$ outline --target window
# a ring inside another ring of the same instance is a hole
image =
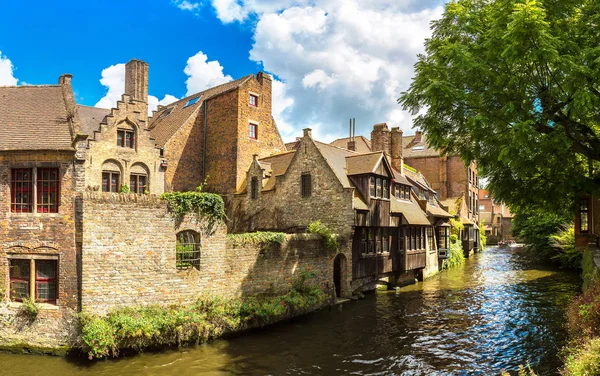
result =
[[[428,201],[430,205],[435,206],[434,194],[430,192],[428,194]]]
[[[431,227],[427,227],[427,236],[428,246],[430,251],[435,250],[433,232],[433,228]]]
[[[410,200],[410,194],[411,188],[407,186],[404,186],[404,192],[403,199],[408,200]]]
[[[258,96],[256,95],[250,94],[249,97],[249,105],[255,107],[259,106],[258,105]]]
[[[161,119],[167,116],[172,112],[173,108],[172,106],[171,108],[165,109],[159,117],[159,119]]]
[[[388,181],[387,180],[383,180],[383,198],[388,199],[390,198],[389,191]]]
[[[131,174],[130,177],[130,189],[132,193],[143,194],[147,189],[147,177],[146,175],[138,174]]]
[[[377,181],[376,192],[376,197],[382,197],[382,180],[381,178],[377,178],[376,181]]]
[[[580,230],[581,233],[587,233],[589,230],[589,220],[588,216],[589,212],[588,204],[588,200],[589,199],[585,198],[580,200],[579,207]]]
[[[364,228],[362,228],[361,231],[361,253],[363,254],[367,254],[368,252],[368,236],[367,234],[368,230]]]
[[[132,130],[128,130],[118,129],[117,132],[117,146],[121,147],[134,148],[134,133]]]
[[[102,191],[105,192],[117,192],[119,191],[119,187],[120,175],[118,172],[103,172],[102,175]]]
[[[394,196],[398,199],[400,199],[401,186],[399,185],[395,185],[394,188]]]
[[[382,230],[382,252],[384,253],[388,253],[389,251],[389,237],[388,230],[389,229],[385,228],[383,229]]]
[[[251,199],[257,199],[258,197],[258,178],[256,177],[252,177],[251,182]]]
[[[184,107],[185,108],[189,106],[193,105],[199,101],[200,97],[195,97],[197,98],[193,98],[188,101]]]
[[[439,237],[438,242],[438,248],[441,249],[448,249],[449,247],[449,241],[448,243],[449,235],[449,230],[448,232],[449,227],[443,226],[442,226],[438,228],[438,233]]]
[[[378,254],[383,252],[382,245],[382,229],[377,229],[376,232],[376,250]]]
[[[485,209],[485,206],[484,205],[480,205],[479,208],[480,211]]]
[[[424,150],[424,146],[423,145],[419,145],[417,146],[413,146],[412,150],[415,151],[419,151]]]
[[[35,301],[44,302],[55,303],[57,298],[57,260],[37,259],[10,259],[9,268],[10,266],[10,296],[12,301],[21,301],[25,298],[34,297]],[[34,276],[30,274],[31,269],[35,271]]]
[[[11,212],[32,212],[33,204],[33,174],[31,168],[20,168],[11,170]]]
[[[376,197],[376,187],[375,178],[371,176],[370,179],[370,196],[372,197]]]
[[[301,174],[301,191],[302,197],[310,197],[312,194],[312,189],[311,174],[307,172]]]
[[[200,239],[200,234],[191,230],[187,230],[178,233],[176,243],[176,269],[183,270],[194,268],[198,270],[200,269],[201,248]]]
[[[249,138],[251,139],[255,139],[255,141],[258,137],[257,136],[257,125],[252,123],[249,123]]]
[[[11,170],[11,212],[32,212],[35,206],[38,213],[57,213],[60,200],[59,177],[59,168],[18,168]],[[34,185],[34,177],[37,173],[37,177]]]

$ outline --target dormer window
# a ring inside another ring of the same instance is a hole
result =
[[[422,145],[416,145],[418,146],[413,146],[412,150],[415,151],[419,151],[424,150],[424,146]]]
[[[130,130],[118,129],[117,132],[117,146],[121,147],[134,148],[134,131]]]
[[[195,104],[196,103],[197,103],[200,98],[201,97],[195,97],[197,98],[193,98],[188,101],[184,107],[185,108]]]
[[[378,198],[389,199],[390,197],[390,188],[389,181],[384,178],[371,176],[369,179],[369,189],[370,197],[374,198]]]
[[[249,97],[249,105],[253,107],[257,107],[258,105],[258,96],[253,94],[250,94]]]

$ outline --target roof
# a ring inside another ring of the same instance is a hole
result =
[[[451,197],[441,201],[441,203],[443,206],[448,208],[448,212],[451,213],[459,213],[460,209],[457,205],[458,201],[458,200],[463,198],[462,196],[458,196],[456,197]]]
[[[392,166],[392,169],[394,181],[400,184],[409,185],[411,185],[410,181],[403,175],[395,169]]]
[[[346,171],[346,157],[356,155],[355,152],[339,148],[328,144],[322,143],[318,141],[314,141],[315,144],[344,188],[353,188],[353,186],[348,179]]]
[[[405,175],[408,179],[408,180],[412,182],[420,188],[431,192],[435,192],[430,186],[428,182],[425,177],[421,173],[417,171],[417,172],[412,171],[411,169],[406,168],[404,169]]]
[[[366,154],[357,154],[351,155],[346,157],[347,168],[347,175],[369,174],[375,172],[375,171],[383,157],[383,152],[371,152]]]
[[[415,142],[415,136],[404,136],[402,139],[402,152],[404,158],[435,157],[440,157],[440,152],[433,148],[428,145],[427,141],[427,137],[423,134],[421,134],[421,142]]]
[[[436,205],[435,206],[428,203],[427,204],[426,209],[428,214],[435,217],[436,217],[450,218],[454,216],[452,215],[440,207]]]
[[[295,151],[290,151],[259,159],[259,165],[266,170],[267,180],[263,185],[262,191],[267,191],[273,189],[275,186],[277,176],[284,175],[288,168],[295,154]]]
[[[357,190],[354,190],[353,199],[353,205],[355,210],[363,210],[368,211],[369,209],[367,205],[362,199],[360,196],[360,195]]]
[[[81,133],[91,136],[93,132],[99,130],[101,121],[103,123],[104,118],[111,113],[111,109],[106,109],[102,108],[85,106],[81,105],[77,105],[80,119],[81,123]]]
[[[355,137],[355,151],[361,153],[367,153],[371,152],[371,144],[370,140],[365,137],[361,135],[362,136]],[[344,149],[348,149],[348,142],[352,139],[349,137],[341,138],[337,139],[330,143],[332,145]]]
[[[69,116],[63,94],[63,87],[58,85],[49,85],[47,86],[18,86],[0,87],[0,150],[73,150]]]
[[[290,151],[295,150],[298,148],[299,143],[301,139],[299,138],[295,139],[297,140],[291,142],[285,143],[285,146],[286,150]]]
[[[395,199],[397,198],[391,198],[391,213],[401,213],[405,218],[408,223],[412,225],[429,225],[431,224],[422,210],[419,205],[415,201],[413,197],[410,202],[405,200]]]
[[[151,137],[154,138],[158,147],[163,147],[179,129],[202,105],[207,100],[231,90],[235,89],[253,77],[255,76],[251,74],[236,80],[226,83],[186,97],[167,106],[160,111],[154,113],[152,117],[149,121],[149,126]],[[186,107],[189,101],[198,98],[196,102]]]

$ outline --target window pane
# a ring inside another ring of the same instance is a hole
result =
[[[117,133],[117,145],[122,147],[123,145],[124,147],[124,131],[120,130],[118,130]]]
[[[109,192],[110,190],[109,182],[110,180],[110,174],[108,173],[102,173],[102,191],[105,192]]]
[[[36,260],[36,279],[51,279],[56,278],[56,261],[52,260]]]
[[[375,178],[374,177],[370,177],[370,195],[371,197],[375,197],[376,195]]]
[[[11,212],[31,212],[32,208],[33,198],[31,194],[32,192],[32,169],[11,169]]]

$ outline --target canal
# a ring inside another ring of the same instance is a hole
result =
[[[421,283],[404,288],[399,291],[379,292],[357,302],[352,302],[261,331],[196,347],[144,354],[122,359],[94,362],[81,359],[5,354],[0,354],[1,375],[108,375],[113,376],[130,375],[359,375],[434,375],[499,374],[501,369],[514,370],[527,360],[540,375],[554,375],[561,364],[557,352],[565,340],[563,313],[564,305],[579,291],[580,281],[577,274],[543,266],[516,250],[492,248],[467,260],[465,267],[444,272]]]

